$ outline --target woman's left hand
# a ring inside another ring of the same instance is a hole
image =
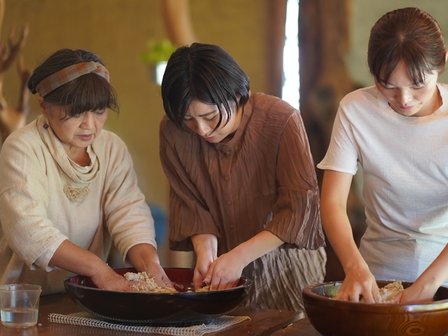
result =
[[[414,303],[416,302],[421,303],[432,302],[435,294],[438,289],[443,283],[447,277],[446,263],[448,259],[448,244],[444,249],[428,268],[415,280],[413,284],[400,293],[394,298],[393,302],[400,303]]]
[[[238,254],[233,251],[231,251],[222,255],[213,262],[209,268],[205,281],[210,283],[210,290],[218,290],[232,288],[237,285],[242,273],[242,271],[245,266],[244,262],[242,262],[242,258]]]
[[[166,274],[165,271],[161,265],[157,262],[152,262],[147,265],[146,266],[146,271],[149,276],[154,278],[155,281],[159,287],[173,287],[173,285],[171,281]]]
[[[218,257],[210,266],[204,281],[210,283],[212,290],[218,290],[230,288],[236,286],[241,276],[243,269],[251,262],[276,248],[284,243],[283,241],[273,234],[271,232],[263,230],[252,238],[240,244],[230,251]]]
[[[148,276],[153,277],[156,283],[160,287],[173,287],[172,283],[161,266],[160,264],[158,255],[155,247],[149,244],[138,244],[130,248],[128,252],[128,256],[131,262],[134,266],[139,272],[146,272]]]
[[[405,304],[410,303],[416,303],[416,302],[420,303],[433,302],[433,297],[437,289],[430,286],[421,286],[420,287],[418,283],[414,283],[414,284],[402,291],[394,297],[391,301],[394,303],[401,303]]]

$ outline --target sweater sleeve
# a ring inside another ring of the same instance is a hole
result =
[[[315,249],[325,245],[323,231],[321,226],[319,193],[315,169],[302,119],[299,113],[294,113],[287,122],[281,136],[278,152],[276,174],[278,186],[278,198],[274,208],[274,217],[265,228],[286,242],[294,244],[300,248]]]
[[[207,207],[206,203],[198,190],[190,178],[180,161],[173,144],[169,143],[165,134],[169,121],[165,119],[161,121],[160,130],[160,157],[163,168],[170,184],[169,224],[169,232],[170,248],[174,250],[187,251],[193,250],[193,246],[190,237],[197,234],[212,234],[220,238],[221,235],[213,217]]]
[[[9,136],[2,146],[0,157],[0,170],[2,177],[0,181],[0,221],[4,239],[9,248],[24,261],[32,269],[39,267],[45,269],[52,270],[48,264],[59,245],[68,238],[56,228],[47,216],[48,196],[48,181],[46,175],[46,165],[42,149],[38,144],[38,139],[26,133],[19,132]]]
[[[149,207],[145,200],[145,197],[138,185],[138,180],[133,165],[133,161],[125,143],[119,137],[112,133],[104,131],[105,139],[103,140],[104,150],[98,151],[103,153],[102,162],[106,163],[104,169],[107,170],[105,180],[103,197],[104,207],[105,221],[112,239],[120,252],[125,262],[127,253],[130,248],[138,244],[145,243],[150,244],[156,247],[154,221]]]

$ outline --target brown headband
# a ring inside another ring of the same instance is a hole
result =
[[[109,82],[109,72],[102,64],[98,63],[91,61],[93,62],[88,62],[78,63],[65,68],[49,76],[41,81],[36,87],[36,91],[43,97],[59,87],[77,78],[90,73],[95,73],[103,77]]]

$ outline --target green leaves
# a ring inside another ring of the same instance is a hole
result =
[[[150,64],[158,64],[156,63],[167,61],[171,55],[177,48],[175,45],[173,45],[169,39],[158,40],[152,39],[148,39],[146,46],[146,50],[141,53],[140,56],[141,61],[145,64],[149,63]]]

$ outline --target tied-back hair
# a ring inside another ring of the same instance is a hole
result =
[[[382,16],[375,24],[371,30],[368,48],[368,63],[370,72],[378,82],[387,82],[390,76],[400,61],[404,62],[413,81],[417,85],[423,83],[425,79],[425,75],[437,71],[440,73],[444,72],[446,60],[446,51],[443,34],[437,21],[428,13],[418,8],[408,7],[391,11]]]
[[[162,80],[161,91],[164,109],[170,120],[179,128],[183,128],[183,121],[189,107],[195,99],[203,103],[217,106],[220,116],[216,129],[220,126],[223,119],[223,105],[227,116],[226,123],[230,120],[231,114],[247,103],[250,93],[250,80],[232,56],[218,46],[209,44],[194,43],[190,46],[184,46],[177,49],[170,57]]]
[[[62,107],[65,113],[62,119],[74,117],[89,111],[96,111],[108,108],[117,112],[119,111],[117,100],[116,92],[110,84],[105,78],[94,73],[88,73],[77,78],[55,89],[43,97],[44,101],[50,106],[55,106]],[[49,76],[65,68],[78,63],[93,61],[104,65],[100,58],[93,53],[86,50],[79,49],[75,50],[67,49],[61,49],[51,55],[39,66],[34,70],[32,75],[28,82],[28,88],[34,95],[36,92],[36,86],[43,80]]]

